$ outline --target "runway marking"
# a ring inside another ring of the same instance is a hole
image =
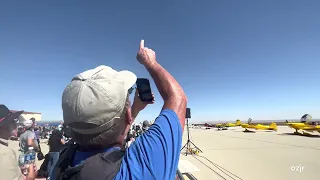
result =
[[[229,179],[236,180],[243,180],[243,179],[231,172],[217,164],[212,161],[211,161],[207,158],[203,156],[195,155],[193,155],[193,157],[208,168],[223,179],[226,180],[231,180]],[[203,158],[209,162],[209,164],[205,163],[198,158],[196,157],[200,157]],[[211,167],[214,166],[213,168]],[[217,172],[220,171],[222,172]]]
[[[198,180],[190,173],[185,173],[181,176],[183,176],[185,180]]]
[[[187,160],[180,160],[179,163],[178,167],[181,172],[182,173],[191,172],[200,171],[196,166],[189,161]]]

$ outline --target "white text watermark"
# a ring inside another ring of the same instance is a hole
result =
[[[304,166],[300,164],[300,165],[295,166],[291,166],[290,170],[291,168],[291,171],[298,172],[300,173],[304,171],[305,166]]]

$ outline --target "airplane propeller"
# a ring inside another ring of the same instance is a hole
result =
[[[250,117],[248,120],[248,124],[250,124],[252,120]]]
[[[312,116],[308,114],[304,114],[301,118],[301,122],[304,123],[306,123],[312,119]]]

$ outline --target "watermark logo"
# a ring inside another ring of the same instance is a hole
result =
[[[291,166],[291,169],[290,167],[291,171],[295,172],[299,172],[300,173],[304,171],[305,166],[304,166],[300,164],[301,165],[295,166]]]

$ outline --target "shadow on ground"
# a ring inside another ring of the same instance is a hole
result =
[[[288,133],[281,133],[283,134],[279,134],[277,135],[286,136],[298,136],[302,137],[315,138],[320,138],[320,135],[306,134],[302,134]]]

